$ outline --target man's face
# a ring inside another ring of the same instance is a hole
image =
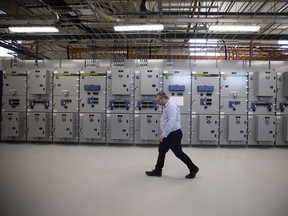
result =
[[[156,100],[159,105],[165,105],[165,102],[164,98],[162,98],[158,96],[156,96]]]

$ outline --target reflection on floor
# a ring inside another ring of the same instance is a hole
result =
[[[154,216],[158,215],[169,216],[275,216],[287,216],[288,208],[288,149],[282,149],[270,148],[266,149],[244,148],[233,149],[221,148],[184,148],[184,150],[201,169],[194,180],[185,179],[188,170],[183,163],[174,156],[172,152],[168,152],[162,178],[145,176],[145,171],[153,169],[157,154],[157,147],[132,147],[54,145],[32,144],[0,144],[0,215],[7,216],[144,216]]]

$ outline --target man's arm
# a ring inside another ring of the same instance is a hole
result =
[[[163,138],[167,137],[170,133],[171,132],[173,131],[173,128],[176,122],[177,118],[177,108],[178,107],[174,106],[171,105],[167,107],[165,111],[167,115],[167,119],[165,119],[165,120],[164,131],[163,129],[161,136],[162,134]]]

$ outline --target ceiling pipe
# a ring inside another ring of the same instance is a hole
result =
[[[200,59],[219,60],[225,60],[225,57],[223,56],[199,56],[179,55],[176,54],[172,55],[160,54],[150,55],[140,55],[139,53],[137,54],[129,54],[129,59]],[[282,61],[286,61],[288,60],[288,56],[273,57],[269,56],[255,56],[251,57],[248,55],[240,55],[237,60],[249,60],[247,61],[261,60]],[[114,58],[121,58],[121,59],[125,58],[125,54],[114,54]],[[101,53],[98,53],[98,59],[107,59],[107,53],[103,54],[103,57],[101,57]]]
[[[75,38],[80,38],[83,40],[95,40],[95,38],[106,39],[113,39],[133,40],[142,39],[142,40],[154,38],[157,39],[181,39],[185,38],[202,39],[221,39],[225,37],[225,40],[247,40],[255,38],[255,34],[237,34],[233,33],[229,34],[219,33],[212,33],[176,32],[171,31],[163,32],[159,35],[156,31],[156,33],[146,32],[134,34],[130,33],[125,34],[118,34],[114,32],[93,31],[93,33],[71,34],[66,34],[50,33],[48,39],[47,37],[42,39],[44,41],[53,41],[57,40],[62,41],[66,41],[75,40]],[[25,40],[23,41],[32,40],[37,40],[41,34],[34,35],[10,34],[3,34],[0,39],[7,40]],[[265,40],[288,40],[288,35],[282,34],[261,34],[257,37]],[[47,36],[49,34],[43,34],[43,36]]]
[[[123,51],[127,51],[127,45],[120,47],[95,47],[95,51],[100,52],[111,52],[115,51],[119,52]],[[165,52],[165,50],[169,51],[171,47],[167,46],[160,46],[156,47],[146,45],[148,46],[142,46],[141,52],[145,53],[146,49],[148,51],[146,53],[150,53],[150,49],[152,51],[160,51]],[[285,50],[273,49],[269,48],[265,49],[261,49],[256,49],[253,51],[255,55],[261,55],[265,53],[280,53],[285,52]],[[251,55],[251,49],[255,48],[253,45],[245,48],[241,47],[235,48],[233,47],[228,48],[234,51],[232,52],[245,53]],[[77,52],[81,51],[82,52],[87,52],[92,49],[88,48],[70,47],[72,52],[73,50],[77,50]],[[214,53],[218,49],[220,53],[223,49],[222,45],[221,47],[220,45],[215,51],[215,47],[210,47],[210,51]],[[129,47],[129,52],[139,52],[140,49],[136,47]],[[183,49],[182,46],[177,46],[179,47],[174,47],[176,51],[180,51],[187,50],[187,52],[189,48]],[[229,51],[227,47],[227,52]],[[225,57],[225,52],[223,56]],[[286,51],[287,52],[288,48]]]
[[[38,60],[39,56],[38,58],[39,50],[39,45],[37,41],[36,43],[35,56],[35,67],[38,67]]]
[[[23,16],[25,17],[17,17],[17,19],[13,18],[6,18],[0,19],[0,25],[1,27],[16,26],[27,26],[25,25],[34,26],[48,26],[55,25],[55,23],[59,20],[53,16],[40,16],[41,19],[39,19],[39,17],[27,18],[27,16]]]
[[[198,23],[211,23],[215,24],[220,23],[245,23],[249,22],[251,24],[288,24],[288,20],[287,19],[283,19],[283,17],[273,17],[259,18],[252,19],[246,18],[240,18],[236,19],[232,18],[216,18],[218,19],[212,18],[192,18],[194,19],[188,18],[182,18],[171,16],[165,16],[167,17],[159,18],[150,18],[142,19],[138,18],[128,19],[123,19],[122,21],[126,23],[137,23],[141,24],[146,23],[160,23],[158,22],[165,24],[165,23],[169,24],[173,24],[177,23],[177,24]]]
[[[256,17],[263,17],[261,16],[270,17],[268,16],[273,17],[274,13],[268,12],[261,12],[256,14],[251,12],[247,12],[239,14],[239,12],[211,12],[210,10],[209,14],[211,16],[238,16],[244,18],[244,17],[249,18],[254,15]],[[178,15],[184,16],[188,16],[191,12],[187,10],[188,11],[173,11],[169,10],[171,11],[162,11],[162,15],[167,16],[175,15],[180,16]],[[278,18],[279,17],[286,17],[287,15],[288,14],[284,12],[281,12],[277,13]],[[160,11],[160,6],[159,8],[159,12],[157,12],[149,11],[149,15],[154,16],[158,15]],[[209,6],[205,7],[206,6],[198,6],[195,8],[206,9],[210,9],[215,7],[211,6],[213,7]],[[207,17],[207,12],[202,12],[201,11],[197,12],[198,15]],[[130,12],[129,15],[133,16],[137,16],[139,14],[136,12]],[[121,13],[114,13],[117,15],[124,15]],[[189,8],[188,6],[185,8]]]
[[[224,44],[225,56],[225,60],[227,60],[227,46],[224,40],[222,40],[223,44]]]
[[[194,2],[193,9],[191,13],[190,18],[194,18],[195,13],[198,2],[198,0],[194,0]],[[191,23],[189,23],[187,28],[187,32],[189,32],[191,27]]]
[[[40,44],[45,45],[52,46],[50,45],[61,46],[65,46],[69,44],[73,43],[73,45],[88,46],[95,45],[95,43],[97,43],[97,47],[113,47],[113,44],[114,40],[108,40],[104,42],[102,41],[103,42],[96,40],[90,41],[92,40],[86,41],[68,41],[70,42],[64,41],[59,41],[61,40],[51,42],[42,40]],[[277,40],[252,40],[254,41],[246,40],[248,41],[242,40],[234,40],[228,41],[226,39],[225,44],[228,46],[244,46],[248,47],[251,43],[252,44],[257,47],[278,47],[282,45],[279,45]],[[159,43],[155,42],[154,47],[157,46],[161,46],[161,47],[169,44],[169,45],[173,47],[176,46],[189,46],[191,45],[187,43],[174,41],[175,42],[160,42],[159,40]],[[151,39],[146,41],[140,40],[142,41],[137,41],[136,39],[131,41],[128,40],[127,43],[128,44],[133,47],[137,47],[139,45],[150,45],[154,40],[152,41]],[[32,41],[26,42],[22,41],[22,45],[31,45],[35,43],[30,42]],[[212,43],[212,42],[208,44],[211,45],[218,45],[218,42]],[[204,43],[200,43],[200,45],[206,46],[206,42],[202,42]],[[288,46],[288,42],[287,44],[283,44],[284,46]]]
[[[56,19],[55,23],[59,21],[59,16],[57,12],[55,12],[53,8],[45,2],[43,0],[39,0],[42,4],[46,6],[51,13],[55,14],[56,18]]]
[[[146,5],[145,5],[147,0],[142,0],[140,6],[140,11],[143,12],[147,13],[148,11],[146,7]]]
[[[160,18],[162,18],[163,14],[162,4],[162,0],[158,0],[158,7]]]

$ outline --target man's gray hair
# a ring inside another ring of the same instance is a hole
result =
[[[161,98],[162,100],[162,98],[169,99],[169,98],[165,92],[159,92],[155,95]]]

